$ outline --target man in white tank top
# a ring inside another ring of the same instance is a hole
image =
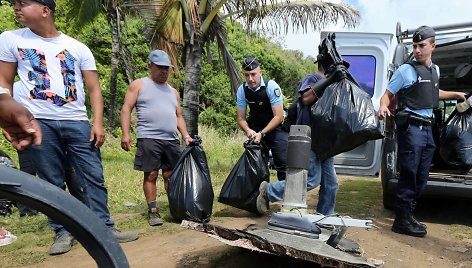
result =
[[[173,67],[166,52],[159,50],[154,50],[149,55],[150,65],[149,63],[150,76],[133,81],[127,90],[120,117],[122,130],[122,137],[121,146],[124,150],[129,151],[133,143],[130,133],[131,112],[136,106],[137,114],[137,151],[135,156],[134,169],[144,172],[143,188],[148,208],[148,223],[152,226],[162,225],[163,223],[156,204],[157,190],[156,183],[159,170],[161,169],[166,191],[168,191],[168,180],[179,158],[181,151],[177,131],[178,129],[188,146],[193,140],[188,134],[185,122],[181,112],[179,92],[167,83],[170,68]]]

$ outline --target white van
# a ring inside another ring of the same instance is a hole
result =
[[[371,95],[375,109],[378,110],[380,99],[386,89],[390,77],[397,68],[411,57],[412,45],[411,37],[415,29],[401,30],[401,25],[397,24],[396,35],[383,33],[336,32],[336,46],[338,51],[350,64],[349,71],[356,78],[363,89]],[[336,171],[341,174],[380,176],[382,181],[384,207],[393,209],[393,204],[398,175],[396,162],[396,142],[395,125],[392,119],[381,121],[385,136],[383,140],[370,141],[350,151],[335,156],[335,163]],[[432,57],[433,62],[440,67],[440,89],[445,90],[471,92],[472,84],[458,84],[454,72],[459,65],[466,63],[472,63],[472,23],[450,25],[438,26],[432,26],[436,32],[436,42],[437,46]],[[429,181],[423,195],[468,198],[472,197],[472,177],[467,170],[460,169],[447,165],[439,155],[439,130],[454,108],[456,101],[441,101],[439,108],[434,110],[435,118],[435,125],[433,132],[437,147],[431,168]],[[390,109],[393,114],[397,102],[393,100]],[[322,32],[322,38],[326,36],[328,32]]]

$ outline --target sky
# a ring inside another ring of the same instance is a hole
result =
[[[353,29],[342,28],[342,24],[328,26],[322,30],[333,31],[373,32],[388,33],[395,34],[396,25],[399,21],[403,30],[408,28],[414,29],[422,25],[435,26],[468,22],[472,22],[472,16],[470,0],[343,0],[342,2],[353,6],[359,10],[361,14],[359,26]],[[319,43],[320,32],[308,31],[308,33],[291,33],[287,34],[283,43],[285,48],[289,49],[302,51],[305,55],[315,56],[318,54],[317,47]],[[333,2],[341,2],[339,1],[333,0]]]

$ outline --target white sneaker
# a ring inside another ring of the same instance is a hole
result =
[[[0,246],[4,246],[12,243],[17,240],[17,237],[15,236],[5,229],[3,229],[3,230],[5,234],[1,235],[0,233]]]

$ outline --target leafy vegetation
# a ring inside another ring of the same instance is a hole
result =
[[[226,20],[228,39],[227,47],[238,64],[248,55],[253,55],[259,59],[265,77],[273,79],[280,85],[286,98],[287,106],[296,99],[296,92],[299,82],[303,76],[315,70],[313,57],[305,57],[301,51],[286,51],[279,45],[256,33],[247,33],[239,23]],[[232,93],[229,79],[225,69],[224,63],[216,43],[211,43],[206,49],[202,64],[201,85],[199,109],[200,113],[199,117],[202,124],[214,127],[223,134],[232,133],[238,127],[235,118],[236,112],[235,97]],[[110,73],[112,38],[111,31],[105,14],[99,14],[91,22],[77,27],[74,21],[67,18],[68,7],[63,0],[59,0],[56,15],[56,23],[59,30],[73,37],[86,44],[92,51],[95,57],[105,102],[105,114],[110,114]],[[122,45],[127,47],[131,54],[135,76],[139,78],[148,75],[148,55],[150,49],[146,37],[147,27],[144,20],[135,16],[128,16],[126,22],[122,22],[121,35]],[[0,32],[22,27],[15,23],[13,10],[9,4],[0,5]],[[125,65],[121,64],[117,77],[116,108],[121,108],[128,85]],[[185,73],[179,71],[179,76],[172,76],[169,83],[180,91],[181,97],[184,93]],[[104,126],[111,125],[105,121]],[[119,129],[112,134],[120,133]],[[184,68],[180,64],[178,68]]]
[[[238,65],[233,58],[232,53],[228,48],[229,41],[226,29],[225,18],[243,21],[247,29],[256,28],[260,30],[271,27],[281,33],[287,33],[289,27],[306,30],[310,27],[317,29],[329,23],[335,23],[342,20],[346,26],[352,27],[357,24],[360,14],[356,9],[348,5],[315,0],[293,1],[280,1],[276,0],[264,1],[252,0],[192,1],[170,0],[152,0],[148,1],[132,0],[124,2],[119,0],[84,0],[80,1],[71,1],[73,7],[77,6],[75,11],[76,17],[87,17],[91,13],[96,13],[101,6],[106,7],[106,15],[111,24],[112,40],[112,46],[109,114],[113,115],[116,97],[116,75],[116,61],[117,47],[121,45],[119,33],[119,10],[123,15],[123,10],[134,11],[145,18],[147,22],[149,38],[152,47],[158,47],[167,51],[174,65],[178,67],[177,58],[181,58],[185,73],[184,81],[183,108],[183,115],[187,123],[187,129],[190,135],[198,134],[203,58],[205,53],[209,57],[208,51],[204,52],[209,45],[216,45],[228,77],[230,86],[233,93],[241,82]],[[109,122],[109,126],[114,126],[114,122]]]

